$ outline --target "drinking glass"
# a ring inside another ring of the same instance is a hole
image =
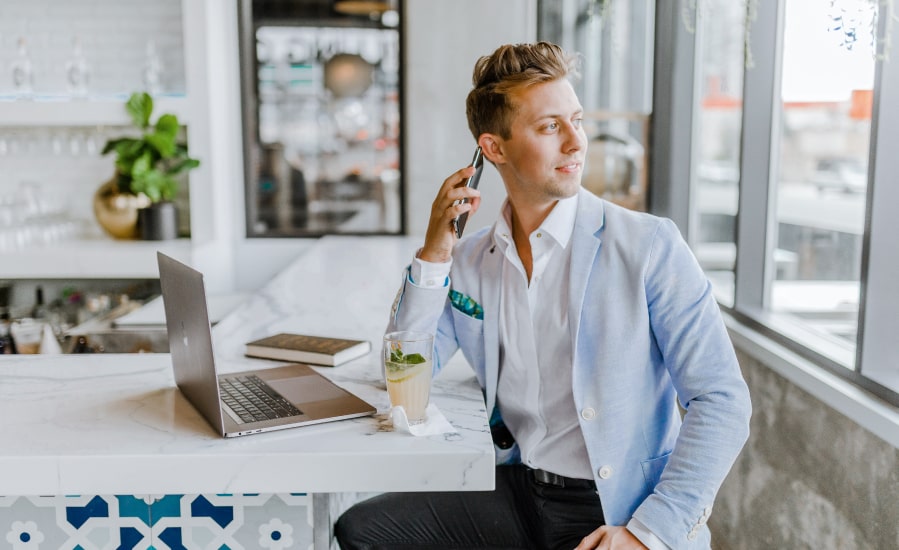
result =
[[[43,335],[44,323],[34,319],[28,318],[24,318],[13,323],[10,328],[11,334],[16,345],[17,350],[19,354],[39,354]]]
[[[426,411],[428,404],[432,377],[433,335],[428,333],[409,331],[390,332],[384,336],[382,357],[387,389],[391,405],[403,407],[410,425],[423,423],[426,419]]]

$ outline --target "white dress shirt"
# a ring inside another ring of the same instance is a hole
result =
[[[540,226],[529,235],[533,263],[530,282],[511,236],[511,207],[507,202],[495,227],[494,240],[503,256],[501,306],[499,321],[500,363],[497,398],[503,419],[518,443],[523,464],[572,478],[593,479],[592,470],[578,421],[572,391],[572,339],[568,319],[568,290],[570,250],[567,246],[573,230],[577,206],[577,195],[559,201]]]

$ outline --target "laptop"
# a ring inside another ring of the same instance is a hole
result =
[[[157,256],[169,344],[175,380],[178,388],[191,403],[222,436],[231,437],[371,415],[377,411],[373,406],[327,379],[308,365],[294,364],[227,374],[218,374],[215,363],[210,322],[202,273],[158,251]]]

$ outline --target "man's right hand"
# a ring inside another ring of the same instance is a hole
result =
[[[438,263],[450,261],[453,248],[457,240],[452,223],[454,219],[464,212],[469,212],[469,216],[478,210],[480,202],[480,194],[478,190],[465,187],[464,182],[475,173],[474,166],[468,166],[456,172],[444,181],[433,203],[424,245],[418,257],[425,261]],[[464,204],[461,199],[468,199]]]

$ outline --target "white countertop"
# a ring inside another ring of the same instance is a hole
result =
[[[493,488],[494,454],[481,393],[468,366],[458,356],[434,381],[432,400],[456,428],[457,433],[423,437],[382,430],[374,416],[222,440],[175,388],[169,354],[99,355],[9,356],[0,360],[0,495],[85,494],[227,493],[459,490],[485,490]],[[392,237],[324,237],[261,290],[252,295],[213,329],[220,371],[278,364],[242,357],[244,342],[276,332],[287,331],[370,339],[373,345],[372,354],[335,368],[321,367],[317,370],[385,412],[389,403],[379,375],[380,338],[405,265],[418,245],[418,240]]]

